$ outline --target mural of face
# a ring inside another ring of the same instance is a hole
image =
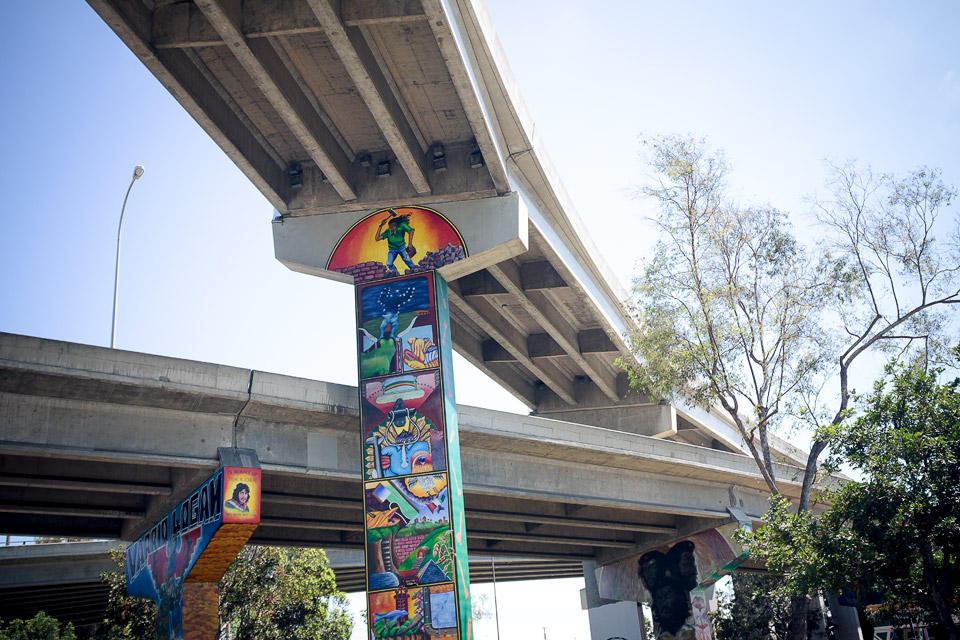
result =
[[[385,477],[391,477],[432,470],[432,462],[430,452],[429,443],[421,441],[408,444],[386,446],[381,449],[381,467]]]
[[[695,545],[689,541],[682,541],[674,546],[665,554],[658,551],[649,552],[640,557],[638,564],[638,575],[652,597],[652,610],[654,621],[662,631],[674,635],[683,627],[692,613],[689,592],[697,586],[697,571],[694,553]]]

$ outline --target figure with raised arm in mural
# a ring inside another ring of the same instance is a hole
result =
[[[409,268],[416,267],[410,257],[417,253],[413,243],[415,229],[409,225],[409,215],[400,215],[392,209],[388,209],[389,215],[380,222],[375,238],[376,241],[386,240],[388,247],[386,265],[390,274],[399,274],[394,264],[398,255]],[[382,230],[386,223],[387,231]]]

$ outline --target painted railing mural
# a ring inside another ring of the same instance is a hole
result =
[[[215,640],[219,634],[219,581],[259,524],[260,518],[261,471],[252,451],[246,451],[244,466],[225,464],[126,549],[127,594],[154,600],[158,606],[156,632],[158,640]],[[227,453],[228,459],[241,457]]]
[[[362,217],[339,239],[326,265],[326,270],[352,276],[355,282],[365,538],[369,625],[373,638],[468,640],[472,638],[468,566],[464,524],[447,284],[436,269],[467,258],[467,249],[458,231],[440,212],[423,207],[386,208]]]

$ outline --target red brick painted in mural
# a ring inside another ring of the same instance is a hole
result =
[[[426,536],[426,534],[406,537],[401,537],[395,538],[394,545],[396,556],[401,560],[406,558],[410,555],[415,552],[417,548]]]

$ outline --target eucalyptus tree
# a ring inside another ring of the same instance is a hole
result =
[[[739,207],[731,204],[726,193],[727,163],[722,153],[710,153],[703,141],[674,136],[647,141],[656,180],[642,192],[659,203],[659,239],[641,277],[635,279],[636,311],[640,331],[630,339],[639,363],[623,362],[634,384],[646,393],[708,406],[719,405],[732,419],[772,494],[779,494],[768,434],[785,409],[788,397],[822,368],[825,350],[816,312],[823,290],[815,267],[793,234],[785,214],[771,206]]]
[[[837,346],[829,355],[835,376],[803,388],[801,415],[815,430],[803,478],[798,510],[809,510],[811,489],[817,473],[819,457],[829,444],[829,434],[849,416],[850,376],[854,363],[871,350],[925,365],[945,363],[950,335],[956,336],[954,305],[960,304],[960,218],[956,213],[942,220],[956,194],[956,189],[942,181],[940,170],[923,167],[901,177],[874,173],[851,162],[841,165],[832,165],[828,196],[813,199],[817,220],[826,232],[824,244],[829,273],[829,294],[824,299],[832,313],[825,314],[824,323],[832,323]]]
[[[960,300],[960,227],[957,216],[942,219],[956,194],[936,169],[922,168],[900,178],[859,168],[855,163],[832,165],[827,196],[813,199],[818,230],[823,233],[815,262],[793,234],[785,214],[772,207],[743,207],[733,204],[727,192],[728,165],[722,153],[709,151],[703,140],[670,135],[646,141],[655,178],[641,193],[660,205],[654,221],[661,231],[654,250],[634,288],[639,331],[630,338],[637,362],[621,361],[635,386],[647,394],[721,408],[730,416],[773,496],[779,494],[768,432],[786,413],[813,429],[812,445],[803,471],[796,513],[808,512],[821,456],[830,443],[830,434],[850,416],[852,365],[872,351],[925,362],[939,362],[955,319],[949,312]],[[791,638],[806,638],[807,599],[799,595],[792,604]]]

